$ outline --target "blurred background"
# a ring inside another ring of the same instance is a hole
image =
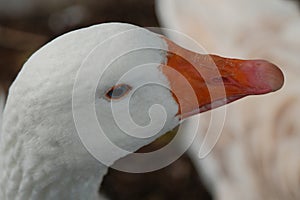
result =
[[[265,58],[290,67],[284,69],[292,71],[287,73],[299,72],[298,56],[300,55],[300,9],[297,0],[267,0],[230,0],[226,1],[190,0],[185,1],[181,0],[100,0],[54,0],[50,1],[32,0],[0,0],[0,87],[7,93],[9,87],[24,63],[33,52],[52,39],[68,31],[100,23],[113,21],[130,23],[144,27],[155,27],[162,26],[176,29],[189,35],[200,43],[210,52],[232,56]],[[170,199],[174,200],[195,199],[211,200],[213,196],[217,199],[235,199],[231,193],[234,192],[226,185],[233,185],[226,178],[231,179],[237,170],[229,171],[237,165],[243,166],[239,160],[235,164],[221,163],[222,157],[216,151],[212,158],[206,162],[200,163],[193,159],[193,153],[183,155],[180,159],[171,165],[159,171],[143,174],[131,174],[120,172],[110,169],[108,174],[105,178],[101,191],[114,200],[124,199],[137,200],[143,199],[148,200],[161,200]],[[291,192],[293,186],[299,190],[300,182],[300,166],[297,162],[293,174],[299,178],[289,185],[287,195],[292,199],[300,199],[299,192]],[[150,151],[166,144],[171,137],[170,135],[144,148],[140,151]],[[222,176],[223,185],[219,186],[214,181],[214,173]],[[263,198],[257,197],[251,199],[274,199],[267,192]],[[250,173],[245,180],[256,180],[256,175]],[[282,96],[290,95],[299,96],[297,91],[287,92]],[[219,167],[217,171],[206,170],[212,165]],[[225,146],[220,146],[218,150],[226,151],[227,143],[221,142]],[[234,163],[235,156],[224,155]],[[255,43],[262,44],[261,41],[268,41],[263,48]],[[283,190],[279,199],[287,199]],[[247,187],[253,188],[247,192],[258,192],[251,186]],[[278,188],[270,186],[270,193]],[[236,176],[244,176],[247,170]],[[204,185],[201,176],[205,181],[208,191]],[[300,154],[297,151],[296,156],[298,160]],[[235,184],[247,184],[242,181]],[[266,178],[263,183],[269,184]],[[300,142],[299,137],[296,137],[296,141]],[[244,26],[248,23],[254,26]],[[265,49],[272,49],[271,53]],[[242,51],[246,48],[251,51]],[[266,166],[262,166],[257,169],[262,169]],[[245,122],[234,121],[242,124]],[[256,125],[251,125],[252,130]],[[268,110],[274,110],[273,106]],[[291,116],[287,114],[286,119]],[[244,119],[248,122],[251,119]],[[254,185],[259,185],[255,181]]]
[[[1,56],[0,66],[1,73],[0,77],[1,83],[6,91],[11,82],[14,78],[24,62],[34,51],[50,40],[66,32],[76,29],[105,22],[110,22],[114,21],[131,23],[142,26],[158,26],[158,22],[155,15],[154,0],[147,1],[129,0],[103,0],[99,1],[93,0],[54,0],[50,1],[28,0],[14,0],[10,1],[0,0],[0,58]]]

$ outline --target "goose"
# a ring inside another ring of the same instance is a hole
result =
[[[0,200],[21,200],[86,199],[93,200],[103,198],[99,196],[98,189],[108,168],[121,158],[134,152],[175,127],[189,117],[250,95],[264,94],[278,90],[283,85],[283,75],[280,69],[266,60],[244,60],[224,58],[219,56],[195,53],[179,46],[167,38],[131,24],[117,23],[105,23],[73,31],[57,38],[45,45],[31,56],[24,65],[21,71],[10,88],[3,114],[3,119],[0,150]],[[163,105],[164,113],[151,106],[157,104]],[[103,135],[103,137],[92,137],[95,132]],[[130,128],[132,121],[140,126]],[[94,124],[94,120],[101,128],[100,132]],[[209,95],[210,86],[214,94]],[[111,146],[107,144],[106,140],[110,141]],[[164,120],[164,124],[157,120]],[[146,132],[144,127],[149,127]],[[119,151],[118,147],[124,150]]]
[[[200,127],[198,142],[189,152],[203,180],[215,198],[222,200],[229,199],[264,200],[268,199],[277,200],[293,200],[300,199],[299,183],[300,169],[299,148],[300,140],[299,114],[300,104],[299,76],[300,28],[300,21],[299,8],[296,1],[270,0],[229,0],[225,1],[193,0],[188,0],[183,3],[187,6],[182,6],[182,0],[167,1],[157,1],[157,10],[160,21],[165,27],[172,28],[187,34],[206,47],[207,51],[226,56],[258,57],[272,61],[281,66],[286,78],[285,85],[275,96],[271,94],[258,97],[245,99],[227,107],[227,116],[220,139],[208,156],[199,159],[199,150],[197,146],[204,136],[208,128],[207,124],[210,118],[210,112],[200,115],[203,123]]]

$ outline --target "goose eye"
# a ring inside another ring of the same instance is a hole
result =
[[[119,99],[126,95],[131,89],[132,88],[128,85],[124,84],[119,84],[121,85],[117,85],[113,87],[107,91],[106,96],[109,99]]]

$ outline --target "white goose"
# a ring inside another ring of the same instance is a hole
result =
[[[211,102],[218,102],[218,107],[226,103],[218,100],[226,98],[229,102],[251,94],[260,94],[274,91],[280,88],[283,82],[282,73],[277,67],[265,61],[246,61],[222,58],[217,56],[201,55],[182,48],[163,37],[141,28],[129,24],[109,23],[78,30],[64,35],[47,44],[35,53],[26,63],[10,89],[3,117],[3,124],[0,151],[0,200],[21,200],[88,199],[93,200],[98,198],[98,188],[108,168],[93,157],[81,142],[74,119],[74,109],[84,109],[87,103],[86,97],[91,91],[97,118],[105,133],[113,143],[132,152],[149,143],[177,125],[188,116],[210,109]],[[126,135],[118,128],[111,111],[111,106],[116,106],[118,117],[122,120],[127,121],[126,106],[122,106],[130,97],[130,113],[133,120],[140,124],[146,124],[150,121],[146,110],[152,105],[159,104],[164,106],[167,116],[165,124],[159,133],[146,139],[139,139]],[[125,54],[112,62],[109,68],[102,76],[94,91],[89,89],[94,88],[93,77],[98,71],[103,71],[117,51]],[[196,92],[197,102],[191,102],[191,95],[177,74],[172,73],[173,68],[183,75]],[[103,141],[99,141],[102,152],[110,158],[110,164],[127,154],[113,152],[101,145]],[[118,85],[119,78],[128,71],[144,64],[148,64],[142,73],[135,73]],[[133,93],[144,79],[156,84],[168,85],[170,89],[148,85]],[[226,80],[224,84],[227,96],[220,92],[223,85],[211,61],[216,62],[221,75]],[[86,124],[84,134],[88,135],[91,130],[89,117],[83,114]],[[214,92],[211,100],[207,88],[210,85]],[[85,75],[83,82],[77,82],[81,74]],[[183,55],[190,63],[170,51]],[[207,85],[197,71],[207,78]],[[77,90],[76,102],[71,98]],[[136,50],[127,53],[127,48]],[[85,74],[91,69],[90,74]]]

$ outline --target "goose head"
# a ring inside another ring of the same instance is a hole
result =
[[[109,23],[82,29],[63,35],[47,44],[30,57],[10,89],[4,114],[0,161],[1,175],[1,199],[53,199],[57,197],[67,199],[92,199],[96,195],[101,178],[105,173],[107,165],[151,142],[163,134],[172,129],[189,116],[215,108],[252,94],[263,94],[277,90],[282,86],[283,78],[281,71],[270,62],[258,60],[239,60],[199,54],[185,49],[162,36],[129,24]],[[107,162],[103,163],[96,161],[90,153],[91,149],[100,150]],[[107,140],[116,146],[126,150],[119,153],[102,141]],[[92,136],[101,132],[105,136],[100,139]]]

